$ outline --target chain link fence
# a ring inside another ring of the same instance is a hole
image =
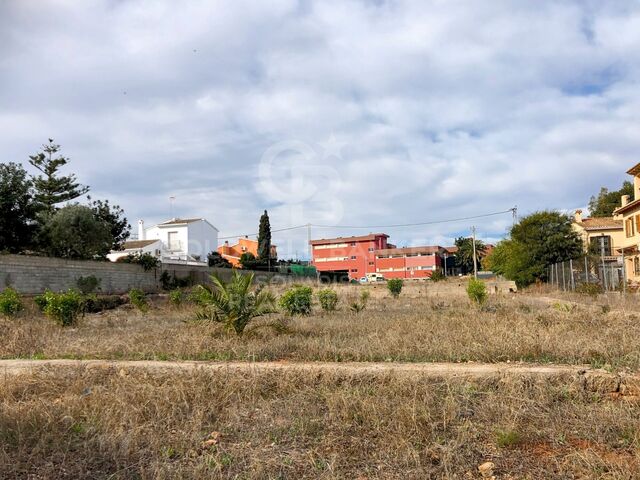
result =
[[[626,291],[626,274],[623,256],[585,256],[579,258],[553,264],[548,267],[547,277],[549,284],[563,291],[575,291],[585,287],[582,285],[596,285],[603,291]]]

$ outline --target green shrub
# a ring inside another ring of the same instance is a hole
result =
[[[172,306],[176,308],[179,308],[182,304],[184,300],[184,293],[181,289],[176,289],[169,292],[169,300]]]
[[[281,297],[279,301],[279,306],[283,309],[290,315],[307,315],[311,313],[312,295],[312,288],[308,286],[299,285],[295,285],[286,291]]]
[[[573,304],[567,303],[555,302],[552,306],[552,308],[560,312],[565,313],[570,313],[575,309],[575,305]]]
[[[394,298],[397,298],[400,294],[402,290],[403,284],[403,280],[399,278],[394,278],[396,279],[389,279],[387,283],[387,287],[389,291]]]
[[[595,283],[585,283],[587,282],[577,285],[575,290],[578,294],[590,296],[596,298],[599,294],[603,293],[602,285]]]
[[[83,311],[86,313],[98,313],[103,311],[116,309],[127,302],[126,298],[118,295],[98,296],[94,295],[90,295],[84,298],[84,306]]]
[[[132,288],[128,293],[129,299],[131,304],[137,308],[140,312],[146,313],[149,309],[149,305],[145,293],[141,290],[136,288]]]
[[[36,299],[36,303],[41,307],[44,314],[55,321],[62,326],[70,326],[75,324],[84,307],[84,298],[78,291],[71,289],[66,292],[57,293],[47,290],[43,295]]]
[[[434,282],[438,282],[446,280],[446,277],[442,270],[435,270],[430,277],[430,280]]]
[[[17,313],[23,309],[23,305],[20,296],[17,291],[9,287],[0,293],[0,314],[6,317],[14,317]]]
[[[174,275],[171,275],[168,271],[164,270],[160,276],[160,280],[161,284],[163,290],[167,291],[171,291],[180,288],[185,288],[191,286],[195,283],[192,277],[178,278]]]
[[[38,308],[43,314],[47,305],[47,300],[44,294],[34,297],[34,302]]]
[[[143,267],[144,271],[148,271],[158,267],[160,263],[159,259],[150,253],[146,252],[142,254],[130,254],[118,261],[125,263],[129,263],[141,265]]]
[[[338,301],[338,295],[333,289],[327,288],[321,290],[317,293],[318,299],[322,309],[327,312],[331,311],[335,311]]]
[[[76,285],[81,293],[86,295],[94,293],[99,289],[102,280],[93,275],[89,276],[85,277],[80,276],[76,281]]]
[[[482,305],[487,299],[487,292],[485,284],[481,281],[474,278],[470,278],[467,288],[467,293],[471,301],[477,304]]]

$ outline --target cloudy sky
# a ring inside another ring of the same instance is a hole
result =
[[[636,1],[425,1],[276,0],[272,1],[0,0],[0,161],[25,162],[49,136],[61,144],[81,182],[91,186],[93,194],[123,205],[132,224],[140,217],[150,223],[169,217],[172,194],[174,216],[204,216],[221,229],[221,236],[256,232],[259,214],[268,208],[273,229],[303,224],[370,226],[443,220],[506,210],[517,204],[520,215],[539,209],[576,209],[602,186],[617,188],[625,178],[625,171],[640,160],[640,4]],[[507,215],[427,227],[385,228],[397,245],[447,243],[476,223],[480,237],[491,240],[503,236],[512,219]],[[274,233],[282,257],[305,252],[306,229]],[[312,228],[313,237],[366,233],[380,228]]]

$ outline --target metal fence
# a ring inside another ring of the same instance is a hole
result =
[[[574,291],[583,284],[590,284],[597,285],[604,291],[626,291],[626,276],[624,260],[622,256],[585,256],[580,258],[570,260],[550,265],[547,273],[548,283],[564,291]]]

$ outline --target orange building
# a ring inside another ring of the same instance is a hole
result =
[[[225,241],[224,245],[220,246],[217,250],[220,255],[231,263],[234,267],[241,268],[240,262],[240,258],[243,253],[250,253],[257,257],[258,255],[258,244],[257,240],[253,240],[247,237],[243,238],[239,238],[237,243],[231,246],[228,241]],[[277,250],[275,245],[271,245],[271,258],[277,258]]]

